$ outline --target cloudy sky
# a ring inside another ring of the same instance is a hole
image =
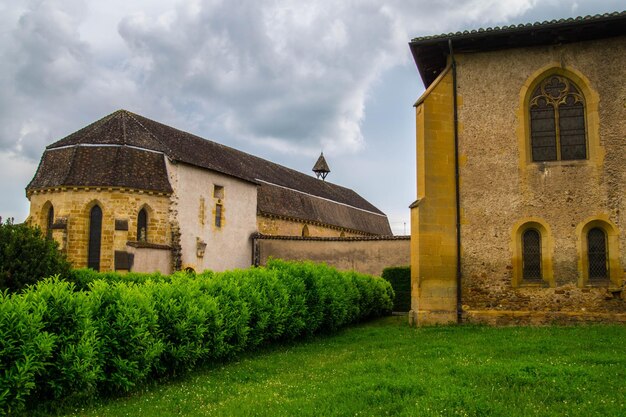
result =
[[[41,0],[7,1],[0,2],[0,216],[22,221],[29,214],[24,189],[32,177],[45,146],[118,109],[123,108],[170,125],[308,173],[322,149],[332,170],[327,180],[352,188],[387,213],[396,235],[409,230],[409,204],[415,199],[415,159],[413,102],[424,91],[407,44],[412,37],[476,28],[624,10],[623,0],[372,0],[136,0]]]

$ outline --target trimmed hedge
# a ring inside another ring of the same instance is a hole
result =
[[[402,312],[408,312],[411,308],[411,275],[410,266],[401,266],[399,267],[393,267],[385,268],[382,273],[382,278],[389,281],[395,293],[395,296],[393,306],[393,311]]]
[[[329,332],[349,323],[390,313],[394,295],[390,285],[382,279],[352,272],[339,272],[329,266],[271,260],[268,267],[200,274],[177,273],[172,275],[96,273],[88,270],[72,271],[69,282],[55,277],[44,280],[21,294],[0,293],[0,414],[11,414],[25,408],[25,404],[43,401],[63,401],[100,395],[110,395],[132,391],[151,378],[183,373],[205,363],[226,360],[243,351],[279,340],[286,340],[321,332]]]

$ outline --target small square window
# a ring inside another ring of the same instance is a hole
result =
[[[214,189],[213,196],[214,198],[223,199],[224,197],[224,186],[214,185]]]

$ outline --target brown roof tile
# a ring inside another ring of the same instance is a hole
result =
[[[270,214],[283,215],[374,233],[389,234],[390,230],[386,216],[374,206],[352,190],[324,181],[272,162],[205,139],[124,110],[119,110],[48,146],[37,171],[27,190],[56,186],[100,185],[105,186],[120,186],[167,192],[171,192],[162,153],[173,160],[193,165],[259,184],[259,211]]]

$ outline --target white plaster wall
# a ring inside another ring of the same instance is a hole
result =
[[[129,253],[134,253],[134,260],[132,268],[132,272],[143,272],[148,273],[155,272],[159,272],[165,275],[171,274],[171,253],[169,249],[143,248],[138,248],[127,246],[126,249]]]
[[[171,220],[177,220],[180,228],[182,255],[182,269],[190,267],[199,272],[208,269],[215,271],[221,271],[236,268],[248,268],[251,264],[251,246],[250,235],[257,230],[256,217],[257,185],[215,172],[182,163],[167,163],[174,194],[172,199]],[[214,185],[224,186],[224,197],[221,201],[223,206],[222,227],[215,227],[215,206],[218,200],[213,197]],[[203,258],[197,256],[197,237],[207,243]],[[204,221],[202,221],[200,202],[204,198]]]

